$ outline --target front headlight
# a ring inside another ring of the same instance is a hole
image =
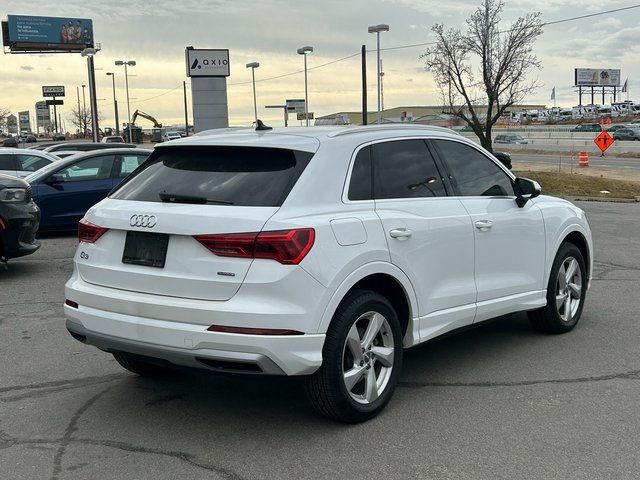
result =
[[[25,203],[27,194],[27,189],[21,188],[6,188],[1,190],[0,191],[0,202],[5,203]]]

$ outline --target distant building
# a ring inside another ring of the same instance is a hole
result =
[[[11,114],[7,116],[7,129],[8,133],[14,134],[18,133],[17,118],[15,115]]]
[[[383,110],[381,115],[382,119],[382,123],[416,123],[445,126],[456,126],[463,125],[464,122],[451,114],[449,106],[402,106]],[[324,116],[318,117],[315,123],[318,125],[326,125],[335,122],[332,124],[362,124],[362,112],[358,111],[340,112]],[[515,111],[539,109],[545,109],[546,105],[530,105],[524,104],[512,106],[508,111]],[[377,123],[377,110],[367,112],[368,123],[371,124]],[[487,106],[476,106],[476,112],[480,115],[486,114]]]

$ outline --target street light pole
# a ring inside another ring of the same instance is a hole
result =
[[[128,141],[131,142],[133,141],[132,136],[131,115],[130,110],[130,103],[128,81],[128,73],[127,66],[135,66],[137,62],[133,60],[123,61],[119,60],[114,62],[116,66],[123,66],[124,64],[125,74],[126,93],[127,101],[128,127],[129,135]]]
[[[376,33],[377,37],[377,103],[378,119],[378,123],[381,123],[381,71],[380,48],[380,33],[383,32],[389,31],[389,25],[385,24],[379,24],[379,25],[368,26],[368,33]]]
[[[92,48],[86,48],[81,53],[82,56],[87,57],[87,61],[89,82],[89,88],[91,109],[92,121],[92,137],[94,142],[99,142],[99,128],[98,119],[97,100],[94,63],[94,57],[98,51],[98,49]]]
[[[115,113],[116,135],[120,135],[119,124],[119,115],[117,101],[116,97],[115,80],[115,73],[111,72],[107,72],[106,75],[111,76],[112,79],[113,91],[114,109]]]
[[[309,127],[309,122],[308,99],[308,94],[307,71],[307,54],[313,52],[313,47],[309,46],[298,48],[297,53],[304,56],[304,68],[305,90],[305,114],[306,126]]]
[[[87,123],[86,110],[86,102],[85,89],[86,85],[82,85],[83,97],[83,108],[82,115],[81,119],[83,124],[83,138],[86,138],[86,127]]]
[[[257,103],[256,96],[255,75],[255,69],[259,67],[261,65],[257,62],[254,62],[246,64],[246,68],[251,68],[252,72],[253,95],[254,105],[254,118],[257,125]]]

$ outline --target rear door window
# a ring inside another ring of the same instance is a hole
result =
[[[118,199],[153,202],[172,201],[179,203],[202,203],[244,206],[280,206],[312,157],[313,153],[277,148],[222,146],[203,147],[170,147],[157,149],[145,167],[123,182],[110,197]]]
[[[11,154],[1,154],[0,152],[0,170],[11,171],[16,171],[15,155]]]
[[[117,175],[118,178],[123,178],[130,174],[141,164],[145,161],[148,155],[126,154],[120,156],[120,160],[119,171]]]
[[[359,151],[354,162],[349,187],[348,196],[349,200],[372,200],[372,167],[371,146],[366,146]]]
[[[25,171],[33,172],[51,163],[51,161],[43,157],[38,156],[34,155],[19,154],[17,155],[18,163],[18,170]]]

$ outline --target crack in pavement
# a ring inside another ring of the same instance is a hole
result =
[[[52,445],[61,444],[66,441],[67,446],[70,444],[92,445],[112,448],[124,451],[143,454],[164,456],[177,459],[203,469],[217,474],[228,480],[245,480],[243,477],[229,469],[215,465],[209,463],[198,459],[195,455],[189,453],[171,450],[167,450],[158,448],[142,447],[119,441],[102,440],[89,438],[79,438],[71,436],[65,439],[65,437],[56,439],[36,438],[22,438],[10,436],[6,432],[0,431],[0,449],[6,449],[16,445]],[[98,397],[105,393],[107,389],[94,397]]]
[[[77,431],[77,424],[82,415],[104,394],[112,387],[107,387],[86,401],[74,414],[71,418],[65,430],[62,438],[59,443],[59,447],[53,459],[53,467],[51,480],[59,480],[59,475],[62,468],[62,460],[72,439],[73,433]]]
[[[523,381],[505,382],[432,382],[408,381],[399,381],[397,386],[409,388],[438,387],[502,387],[523,386],[547,384],[565,384],[597,382],[620,379],[640,380],[640,370],[632,370],[627,372],[610,374],[598,376],[572,378],[564,379],[544,379]]]
[[[129,376],[123,372],[117,374],[111,374],[100,376],[86,377],[75,379],[44,382],[33,384],[12,386],[0,388],[0,394],[15,392],[26,392],[20,394],[3,397],[0,397],[0,403],[4,403],[16,401],[27,398],[39,397],[53,393],[76,388],[97,385],[121,379]]]

